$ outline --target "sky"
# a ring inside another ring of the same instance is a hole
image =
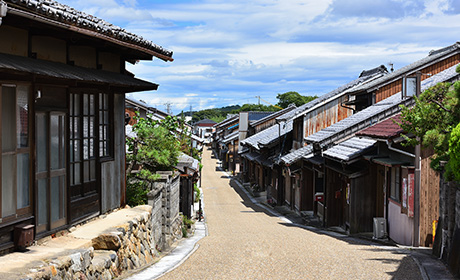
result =
[[[164,111],[168,108],[175,114],[192,109],[193,111],[247,103],[257,104],[261,98],[261,104],[277,104],[277,94],[294,91],[307,96],[320,96],[358,77],[362,71],[385,65],[389,70],[391,62],[395,70],[427,56],[430,51],[451,45],[460,40],[460,0],[372,0],[203,0],[95,0],[91,1],[71,0],[57,0],[62,3],[110,22],[174,52],[174,62],[165,62],[161,60],[142,61],[135,65],[127,64],[127,69],[135,74],[137,78],[160,84],[157,91],[133,93],[129,96]]]

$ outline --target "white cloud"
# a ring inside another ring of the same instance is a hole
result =
[[[276,94],[292,90],[300,93],[317,95],[325,93],[357,77],[362,70],[393,62],[397,69],[426,56],[430,50],[447,46],[457,41],[460,24],[460,1],[452,0],[345,0],[326,1],[308,0],[265,0],[245,1],[241,0],[223,1],[219,0],[177,1],[159,3],[131,0],[111,0],[87,1],[63,0],[72,6],[88,11],[127,30],[174,51],[174,63],[165,63],[159,60],[141,62],[137,65],[128,65],[128,69],[138,77],[160,84],[158,91],[140,94],[164,109],[164,102],[171,102],[173,110],[188,110],[191,104],[194,109],[216,107],[257,101],[254,96],[258,95],[272,103],[277,103]]]

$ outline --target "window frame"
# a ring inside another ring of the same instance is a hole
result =
[[[390,183],[389,187],[390,189],[389,194],[389,198],[398,203],[401,203],[401,167],[399,166],[394,166],[390,168]]]
[[[98,148],[99,146],[98,154],[100,162],[113,161],[114,159],[114,121],[113,112],[114,102],[114,98],[113,94],[105,92],[100,92],[97,94],[98,104],[97,102],[98,127],[97,132],[99,136],[98,139]],[[102,139],[100,138],[101,128],[106,128],[106,138]],[[103,143],[105,144],[105,153],[101,155],[101,149],[104,149],[101,145]],[[105,95],[108,98],[106,99],[100,97]],[[107,113],[107,120],[105,120],[105,113]],[[101,120],[101,112],[102,114],[102,120]],[[107,103],[106,105],[105,100]]]

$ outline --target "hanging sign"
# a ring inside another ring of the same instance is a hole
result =
[[[408,185],[407,178],[403,178],[402,191],[402,206],[403,208],[407,208],[407,201]]]
[[[414,217],[414,192],[415,188],[414,183],[414,174],[412,173],[413,174],[408,174],[408,213],[408,217]]]

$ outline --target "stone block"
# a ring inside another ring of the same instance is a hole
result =
[[[116,232],[118,233],[111,233],[99,235],[99,236],[92,239],[92,245],[95,250],[117,250],[121,247],[122,243],[120,237],[121,232]]]
[[[81,255],[80,253],[77,253],[70,255],[71,260],[71,264],[70,269],[74,274],[81,271],[82,270]]]

